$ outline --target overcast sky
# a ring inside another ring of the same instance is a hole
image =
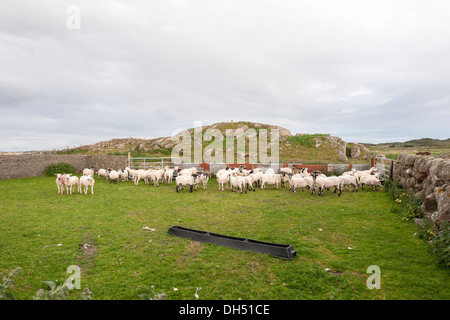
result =
[[[392,142],[425,137],[445,139],[450,137],[450,1],[396,0],[291,0],[128,0],[118,1],[39,0],[2,0],[0,17],[0,151],[41,150],[77,146],[115,138],[151,138],[171,135],[177,130],[190,128],[199,120],[205,125],[232,120],[268,123],[285,127],[293,133],[329,133],[350,142]],[[67,10],[72,4],[80,9],[79,29],[70,29],[77,24],[76,12]]]

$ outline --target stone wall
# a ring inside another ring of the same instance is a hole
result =
[[[430,219],[438,227],[441,222],[450,222],[450,160],[443,157],[439,157],[416,155],[403,153],[399,157],[394,166],[393,176],[406,188],[413,191],[417,197],[424,199],[421,209],[423,214]]]
[[[123,169],[128,165],[127,160],[127,156],[92,155],[69,155],[47,154],[25,154],[21,155],[0,155],[0,179],[21,178],[41,176],[46,166],[53,164],[64,162],[68,163],[74,166],[76,173],[82,173],[83,169],[94,165],[96,171],[100,168],[109,168]]]

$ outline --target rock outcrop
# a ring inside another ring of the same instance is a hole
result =
[[[126,138],[103,141],[90,145],[78,147],[80,153],[87,154],[125,154],[131,151],[142,153],[162,155],[166,156],[170,154],[173,147],[178,144],[178,140],[173,141],[171,136],[148,139]],[[257,132],[262,129],[267,129],[269,139],[273,129],[277,129],[279,133],[279,146],[285,157],[297,157],[295,147],[289,139],[293,135],[290,130],[276,125],[242,121],[232,122],[220,122],[207,126],[202,127],[203,132],[208,129],[219,129],[225,138],[227,129],[231,129],[236,130],[240,129],[244,132],[251,129]],[[341,137],[322,135],[315,138],[315,149],[321,148],[333,151],[327,153],[328,158],[320,160],[348,162],[349,158],[354,159],[370,159],[366,156],[371,153],[363,144],[353,143],[352,152],[349,154],[347,150],[347,144]],[[193,139],[194,127],[186,130],[191,136],[192,141]],[[295,135],[305,135],[299,133]],[[305,153],[310,152],[307,149]],[[315,151],[311,150],[314,155]]]

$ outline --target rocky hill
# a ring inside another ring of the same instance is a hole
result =
[[[268,135],[271,129],[278,129],[280,139],[279,148],[280,161],[285,162],[301,162],[305,163],[312,162],[341,162],[369,160],[373,155],[363,144],[357,143],[347,143],[340,138],[326,134],[304,134],[300,133],[292,134],[289,129],[274,125],[250,122],[230,122],[222,122],[207,126],[202,127],[202,131],[212,128],[220,130],[224,137],[227,129],[241,129],[245,131],[249,129],[253,129],[258,133],[260,129],[268,129]],[[133,156],[170,156],[173,148],[177,142],[173,142],[170,136],[151,139],[126,138],[103,141],[90,145],[86,145],[75,148],[56,151],[56,153],[65,154],[96,154],[127,155],[129,151]],[[212,142],[203,142],[203,148],[207,146]],[[194,128],[188,129],[192,138]],[[246,151],[248,151],[248,143],[246,143]],[[248,159],[248,152],[246,156]]]

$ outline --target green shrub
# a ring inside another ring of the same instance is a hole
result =
[[[446,223],[442,223],[437,231],[433,222],[422,215],[421,206],[423,199],[415,197],[412,192],[403,187],[398,180],[387,180],[384,185],[385,187],[385,191],[395,200],[396,204],[391,208],[391,212],[403,215],[402,220],[412,220],[415,218],[419,218],[423,221],[417,234],[417,236],[429,242],[432,250],[438,259],[438,265],[446,267],[450,267],[450,224]]]
[[[149,152],[153,154],[160,154],[170,156],[172,152],[172,148],[168,148],[164,149],[160,148],[155,148],[157,149],[154,149],[150,151]]]
[[[47,166],[44,170],[42,175],[45,176],[52,176],[58,173],[65,173],[74,174],[75,172],[75,168],[70,164],[62,162],[62,163],[51,164]]]
[[[413,193],[402,186],[398,180],[387,179],[384,184],[385,191],[399,204],[399,208],[395,211],[402,212],[404,220],[408,220],[416,218],[422,218],[421,206],[423,199],[415,197]]]
[[[389,153],[385,155],[387,159],[391,159],[396,160],[398,159],[399,154],[393,153]]]
[[[443,223],[439,226],[439,230],[432,240],[431,243],[431,247],[434,253],[438,256],[439,266],[450,267],[450,223]]]
[[[292,142],[293,145],[301,145],[307,147],[315,147],[316,143],[316,138],[322,138],[325,136],[329,136],[329,134],[303,134],[305,135],[291,136],[287,137],[287,140]]]
[[[11,289],[15,287],[15,282],[13,279],[21,269],[19,268],[21,267],[18,267],[13,270],[7,275],[2,277],[3,281],[4,282],[0,282],[0,300],[15,300],[16,298],[13,292],[9,291]]]

